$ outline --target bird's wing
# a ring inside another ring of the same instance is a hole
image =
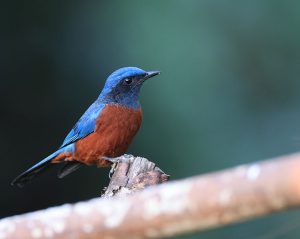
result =
[[[94,102],[82,116],[67,136],[64,141],[61,147],[56,151],[47,157],[24,172],[15,179],[13,180],[12,185],[17,185],[20,187],[24,186],[30,180],[43,171],[51,166],[51,162],[53,158],[54,158],[61,153],[65,152],[72,151],[72,143],[80,139],[85,137],[94,131],[96,127],[96,121],[102,110],[105,106],[105,104],[98,101]],[[59,172],[58,176],[61,178],[74,171],[79,168],[82,164],[78,162],[68,162]]]
[[[90,134],[93,133],[96,127],[96,121],[102,110],[105,106],[105,104],[98,101],[95,101],[87,110],[78,121],[66,137],[63,142],[63,143],[60,148],[62,148],[70,144],[75,142],[80,139],[85,137]]]

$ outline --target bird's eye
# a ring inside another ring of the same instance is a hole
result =
[[[127,85],[131,85],[133,81],[132,79],[128,78],[127,77],[124,81],[125,84]]]

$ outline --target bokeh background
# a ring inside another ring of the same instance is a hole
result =
[[[218,170],[237,165],[293,152],[300,151],[300,1],[255,0],[251,1],[172,0],[158,1],[54,1],[7,1],[1,4],[0,16],[2,28],[0,42],[1,79],[0,90],[1,115],[0,120],[1,129],[0,140],[1,157],[0,178],[1,185],[0,218],[52,206],[97,197],[108,181],[108,169],[97,169],[93,167],[85,167],[62,180],[57,179],[55,170],[46,173],[22,189],[10,186],[10,181],[18,174],[56,149],[76,121],[98,95],[107,76],[114,70],[124,66],[137,66],[147,70],[161,70],[162,74],[147,83],[142,90],[141,99],[144,111],[144,119],[142,128],[128,152],[146,157],[154,161],[175,179]],[[293,211],[202,233],[179,237],[208,239],[217,238],[300,238],[300,212]]]

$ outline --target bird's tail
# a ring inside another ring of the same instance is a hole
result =
[[[50,155],[44,159],[27,170],[15,178],[11,183],[11,185],[16,185],[20,187],[22,187],[36,176],[47,169],[48,168],[54,164],[51,164],[51,160],[61,153],[65,151],[65,148],[61,148]]]

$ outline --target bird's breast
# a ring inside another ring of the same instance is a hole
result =
[[[89,164],[96,164],[99,166],[107,166],[110,164],[106,161],[101,159],[102,156],[113,157],[119,156],[125,153],[141,125],[142,119],[142,113],[141,109],[133,109],[114,104],[108,104],[101,112],[96,122],[96,128],[94,132],[76,143],[75,153],[77,160]]]

